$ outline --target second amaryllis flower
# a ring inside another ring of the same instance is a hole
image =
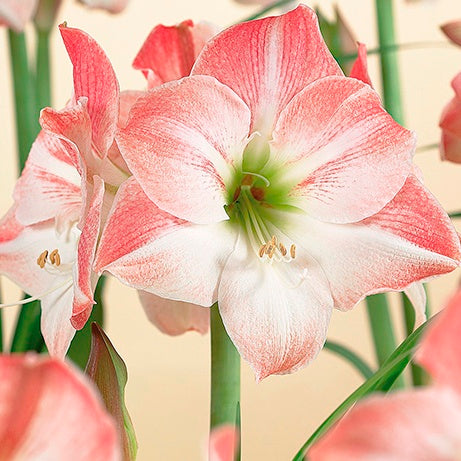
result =
[[[100,243],[95,269],[108,271],[126,283],[164,297],[208,306],[217,301],[226,330],[241,354],[253,367],[259,380],[273,373],[289,373],[308,363],[322,347],[333,307],[348,311],[367,294],[406,288],[410,283],[453,270],[460,262],[460,242],[446,214],[413,174],[412,158],[415,144],[414,135],[397,124],[384,110],[374,89],[359,80],[344,77],[322,40],[314,12],[303,5],[287,14],[233,26],[208,42],[188,77],[153,90],[133,107],[127,126],[119,132],[118,145],[134,177],[120,187]]]

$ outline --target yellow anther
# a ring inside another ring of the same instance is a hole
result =
[[[273,257],[276,250],[276,247],[272,245],[270,247],[270,253],[269,251],[268,255],[270,259]]]
[[[39,256],[37,260],[37,264],[39,265],[42,270],[45,266],[48,255],[48,251],[46,250],[44,250]]]
[[[50,254],[49,257],[51,264],[58,266],[60,266],[61,262],[61,260],[58,249],[54,249]]]
[[[293,260],[296,256],[296,247],[293,243],[290,248],[290,255]]]
[[[277,246],[277,239],[275,235],[273,235],[270,242],[273,246]]]
[[[260,247],[259,252],[259,256],[261,259],[264,255],[266,250],[266,244],[264,244]]]
[[[287,250],[285,246],[280,242],[279,245],[279,249],[282,255],[282,256],[286,256],[287,252]]]

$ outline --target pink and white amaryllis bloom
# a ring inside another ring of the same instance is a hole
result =
[[[251,363],[259,380],[271,374],[294,372],[314,358],[323,345],[332,309],[349,310],[367,294],[404,288],[411,283],[453,270],[460,264],[460,243],[447,215],[413,174],[412,157],[415,145],[415,135],[398,125],[383,109],[379,97],[368,84],[344,76],[322,40],[314,12],[304,5],[284,15],[240,24],[223,31],[205,46],[192,71],[192,76],[154,89],[134,105],[126,126],[118,134],[118,145],[134,177],[121,186],[109,216],[96,259],[96,271],[109,271],[125,283],[168,298],[209,306],[217,301],[227,331],[243,357]]]
[[[42,111],[40,121],[43,129],[32,147],[28,161],[14,192],[15,204],[0,225],[0,273],[7,275],[27,292],[42,301],[42,332],[51,355],[65,355],[76,328],[82,328],[89,316],[94,303],[93,292],[97,277],[91,269],[101,226],[112,203],[117,188],[129,175],[123,168],[123,163],[113,139],[119,119],[119,88],[112,66],[103,51],[91,37],[79,30],[61,26],[61,33],[74,69],[74,98],[63,111],[47,108]],[[132,94],[122,98],[123,105],[132,103]]]
[[[34,354],[24,355],[0,355],[0,459],[26,461],[71,459],[75,461],[117,461],[122,459],[116,427],[114,422],[106,410],[93,384],[78,370],[61,361]]]
[[[461,163],[461,72],[452,81],[452,85],[455,95],[443,110],[439,124],[442,131],[441,142],[441,153],[442,159],[457,163]]]
[[[18,32],[23,30],[27,22],[32,19],[38,4],[38,0],[0,0],[0,25],[4,25]]]
[[[417,360],[429,373],[433,379],[433,385],[415,390],[404,391],[386,395],[372,396],[359,403],[331,430],[318,441],[309,451],[307,459],[311,461],[368,461],[375,460],[398,461],[455,461],[460,459],[461,447],[461,346],[458,335],[461,330],[461,290],[451,300],[445,310],[434,322],[423,341],[417,354]]]

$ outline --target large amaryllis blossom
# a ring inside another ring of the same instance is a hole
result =
[[[410,283],[453,270],[460,262],[459,238],[439,204],[413,174],[414,135],[397,124],[384,110],[378,96],[368,84],[344,76],[322,40],[314,12],[302,5],[288,14],[236,25],[218,35],[205,46],[192,71],[192,76],[154,89],[134,105],[126,126],[117,135],[120,150],[134,176],[120,187],[101,239],[95,269],[100,272],[107,270],[127,284],[168,298],[208,306],[217,301],[227,331],[243,357],[251,363],[259,379],[274,373],[293,372],[310,361],[323,346],[332,309],[349,310],[367,294],[406,288]]]
[[[461,72],[452,81],[452,85],[455,95],[443,110],[439,124],[440,128],[442,129],[441,144],[441,151],[442,159],[457,163],[461,163]]]
[[[417,354],[417,360],[429,373],[433,379],[433,385],[423,388],[370,397],[356,405],[339,423],[316,443],[309,452],[307,459],[311,461],[368,461],[375,460],[398,461],[454,461],[460,459],[461,447],[461,346],[458,335],[461,330],[461,290],[451,300],[445,310],[430,328]]]
[[[17,31],[23,30],[26,24],[33,16],[38,4],[38,0],[0,0],[0,25],[4,25]]]
[[[0,459],[28,461],[39,460],[58,460],[71,459],[75,461],[121,461],[121,455],[118,437],[114,422],[104,407],[95,387],[81,372],[60,361],[31,354],[25,355],[0,355]]]
[[[117,188],[129,175],[123,168],[124,163],[113,140],[119,119],[119,88],[113,69],[105,54],[93,39],[80,30],[61,26],[61,33],[74,69],[74,92],[72,100],[64,110],[58,112],[48,107],[42,111],[40,121],[43,129],[33,146],[28,161],[14,192],[15,204],[0,224],[0,272],[7,275],[28,293],[42,300],[42,333],[51,354],[61,356],[65,354],[76,329],[82,328],[89,316],[94,302],[92,293],[98,278],[91,269],[101,226],[110,207]],[[122,108],[139,95],[130,93],[122,96]]]

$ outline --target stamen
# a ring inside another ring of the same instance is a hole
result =
[[[48,255],[48,252],[49,251],[45,250],[39,256],[37,260],[37,263],[40,267],[42,270],[45,266]]]
[[[254,176],[263,180],[266,186],[268,187],[270,186],[270,182],[267,178],[262,175],[256,173],[243,171],[242,172],[245,176],[242,181],[242,185],[251,185],[252,183],[253,182],[247,183],[249,175],[250,176]]]
[[[290,255],[292,259],[295,259],[296,255],[296,247],[293,243],[290,248]]]
[[[59,267],[61,263],[61,259],[59,254],[59,250],[57,249],[56,249],[52,251],[49,256],[49,261],[50,259],[51,264],[55,265],[58,267]]]
[[[287,250],[285,246],[280,242],[279,245],[279,249],[282,255],[282,256],[286,256],[287,254]]]
[[[260,248],[258,253],[260,258],[262,258],[264,256],[266,249],[266,244],[263,244]]]

